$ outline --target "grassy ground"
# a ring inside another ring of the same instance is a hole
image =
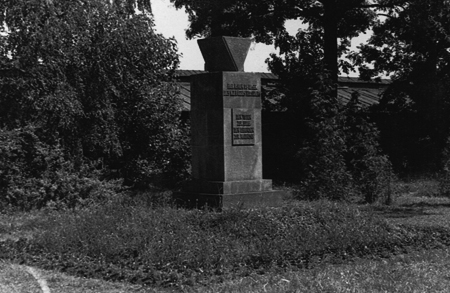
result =
[[[21,266],[0,261],[0,292],[10,293],[22,292],[37,293],[41,293],[41,288],[36,280],[27,272],[25,268],[21,268]]]
[[[218,284],[172,289],[152,288],[120,283],[113,283],[100,280],[80,278],[49,271],[42,271],[42,276],[46,279],[51,292],[72,293],[105,293],[134,292],[139,293],[150,292],[176,292],[180,291],[191,292],[240,292],[244,293],[261,292],[380,292],[448,292],[450,287],[450,252],[446,249],[421,252],[397,256],[390,259],[376,260],[359,259],[350,264],[326,265],[312,269],[260,275],[256,274],[243,278],[228,280]],[[22,292],[27,293],[40,292],[36,282],[25,271],[24,266],[0,263],[0,293],[11,293]]]
[[[227,274],[220,278],[204,278],[198,282],[180,282],[174,287],[156,287],[152,289],[138,285],[127,285],[127,282],[108,282],[99,280],[71,277],[56,271],[42,271],[52,292],[168,292],[172,291],[201,292],[447,292],[450,284],[450,250],[445,241],[441,243],[426,250],[411,247],[393,252],[388,249],[386,253],[366,253],[362,257],[354,256],[327,260],[328,255],[322,255],[320,261],[306,269],[301,266],[267,266],[248,270],[243,274]],[[431,180],[419,182],[401,183],[396,186],[396,197],[392,206],[358,206],[359,210],[388,222],[391,227],[414,227],[422,231],[439,228],[437,234],[450,232],[450,199],[437,197],[436,184]],[[24,238],[31,239],[39,237],[48,226],[49,213],[45,211],[22,214],[5,214],[0,216],[0,240]],[[36,281],[12,260],[0,262],[0,292],[33,292],[38,289]],[[313,204],[309,214],[302,210],[297,219],[304,222],[315,218],[310,224],[315,230],[317,223],[324,222],[319,226],[332,231],[341,226],[332,226],[334,216],[345,215],[350,219],[342,223],[349,229],[359,229],[364,226],[353,226],[349,224],[366,218],[361,217],[350,208],[336,207],[324,204],[329,213],[321,214],[314,209],[320,210],[321,206]],[[251,225],[242,227],[248,230],[255,225],[262,224],[257,213],[256,217],[247,215]],[[360,241],[339,236],[339,233],[350,234],[348,230],[342,230],[334,236],[345,245],[346,241]],[[217,218],[212,219],[208,218],[206,222],[200,218],[195,221],[204,224],[219,223]],[[279,228],[284,227],[282,217],[270,220]],[[426,235],[427,240],[434,237],[433,232]],[[230,225],[220,228],[225,229],[230,233]],[[367,222],[368,225],[379,225],[375,222]],[[75,227],[83,226],[83,223],[76,223]],[[328,219],[326,215],[336,213]],[[128,225],[138,225],[134,221]],[[241,241],[232,245],[242,245]],[[245,236],[250,237],[252,230]],[[175,215],[166,215],[169,219]],[[210,229],[209,225],[201,229]],[[140,218],[146,221],[150,219]]]
[[[76,277],[56,272],[44,270],[39,270],[40,277],[45,279],[50,292],[55,293],[142,293],[163,292],[160,290],[155,290],[138,285],[127,284],[125,283],[109,282],[101,280],[91,279]],[[11,264],[10,262],[0,261],[0,292],[5,293],[42,293],[43,291],[38,282],[28,271],[25,265]],[[164,292],[171,292],[170,289]]]
[[[436,180],[428,179],[422,179],[409,182],[398,182],[395,187],[396,193],[393,206],[371,206],[366,208],[374,212],[385,219],[389,222],[396,225],[403,225],[421,227],[441,227],[446,229],[450,229],[450,198],[443,197],[439,197],[439,188]]]
[[[260,276],[254,276],[225,282],[221,284],[199,288],[197,292],[368,292],[449,292],[450,284],[450,256],[448,250],[435,250],[426,252],[418,252],[407,255],[396,256],[390,259],[376,260],[359,259],[349,264],[333,265],[326,265],[313,269],[287,272],[283,274],[272,274]]]

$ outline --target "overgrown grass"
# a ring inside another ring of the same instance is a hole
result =
[[[164,207],[149,208],[143,201],[116,199],[105,204],[83,209],[49,213],[45,221],[39,224],[40,233],[29,241],[5,242],[1,244],[4,253],[1,257],[38,265],[44,268],[61,270],[83,276],[163,286],[189,286],[238,278],[252,274],[314,267],[321,263],[338,262],[355,256],[382,255],[402,250],[405,243],[409,242],[413,237],[409,231],[392,226],[369,213],[362,212],[354,206],[326,201],[291,203],[281,208],[270,208],[250,210],[233,209],[219,213],[194,210],[180,210]]]
[[[343,286],[352,280],[361,286],[362,278],[371,274],[380,274],[389,269],[384,263],[370,262],[375,258],[389,259],[398,254],[410,254],[423,248],[444,248],[450,245],[450,226],[435,224],[448,221],[447,210],[450,200],[436,197],[420,196],[412,189],[397,196],[394,206],[358,205],[326,201],[293,201],[280,208],[263,208],[251,210],[233,209],[217,212],[177,209],[167,207],[168,192],[151,194],[143,193],[131,198],[123,194],[112,198],[105,202],[87,207],[67,210],[54,210],[50,208],[17,215],[13,213],[0,216],[0,234],[13,236],[0,238],[0,258],[85,277],[128,282],[150,286],[186,288],[193,290],[260,292],[267,290],[275,292],[296,291],[321,292],[319,288],[338,291],[335,286]],[[360,290],[367,292],[395,286],[394,282],[382,284],[371,278],[371,284]],[[367,266],[373,266],[372,270],[364,270],[365,265],[354,264],[340,277],[345,264],[364,257]],[[391,274],[402,267],[396,264],[392,266]],[[324,287],[315,286],[315,281],[320,281]],[[410,282],[408,276],[400,275],[406,282]]]
[[[398,181],[393,184],[393,190],[394,196],[403,196],[407,195],[410,197],[436,197],[440,195],[440,190],[439,181],[431,175],[430,176],[421,178],[412,179],[408,180]]]
[[[414,252],[410,254],[396,256],[389,259],[377,260],[359,259],[350,264],[328,265],[306,270],[292,271],[277,274],[255,275],[228,281],[220,284],[213,284],[196,288],[195,292],[240,292],[244,293],[270,292],[275,293],[280,292],[358,292],[362,293],[385,292],[447,292],[450,285],[449,271],[450,267],[449,250],[431,250],[433,251]]]
[[[43,210],[34,210],[26,212],[11,211],[5,212],[0,213],[0,241],[7,239],[12,239],[16,240],[22,238],[31,239],[35,234],[39,232],[43,224],[47,222],[47,211]]]

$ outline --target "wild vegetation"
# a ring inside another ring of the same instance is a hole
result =
[[[1,52],[0,145],[2,205],[15,205],[24,208],[40,207],[57,202],[72,206],[94,196],[98,187],[117,191],[121,186],[143,189],[153,186],[174,186],[189,175],[189,128],[180,118],[180,102],[171,77],[178,63],[175,41],[154,34],[149,1],[54,1],[29,0],[19,2],[1,2],[2,17]],[[191,18],[188,36],[206,36],[224,33],[246,36],[253,34],[257,41],[267,42],[274,41],[282,54],[268,60],[269,68],[281,78],[279,88],[266,98],[277,100],[273,103],[265,102],[265,111],[283,111],[291,124],[277,147],[283,155],[265,168],[282,171],[271,178],[297,186],[301,198],[319,198],[346,199],[358,197],[367,202],[389,201],[389,187],[396,170],[401,176],[419,169],[436,172],[443,170],[442,155],[446,147],[447,127],[439,122],[445,115],[446,107],[436,107],[446,104],[443,83],[430,93],[396,86],[411,81],[425,64],[436,64],[438,80],[445,80],[445,45],[436,54],[437,61],[425,58],[428,54],[423,41],[410,37],[413,33],[389,40],[390,36],[402,31],[402,19],[423,18],[428,30],[424,34],[433,40],[445,39],[445,20],[442,16],[448,5],[440,2],[421,9],[424,2],[406,1],[348,1],[333,23],[343,40],[347,40],[372,25],[376,31],[370,43],[357,54],[351,54],[352,63],[335,60],[343,71],[359,66],[365,78],[384,72],[398,72],[394,83],[378,106],[372,109],[360,109],[357,92],[349,105],[343,105],[336,96],[335,71],[331,69],[328,39],[331,24],[323,21],[330,9],[327,1],[266,2],[261,6],[250,1],[245,5],[237,0],[224,2],[214,7],[207,2],[173,1],[178,8],[185,7]],[[296,36],[288,36],[283,26],[284,20],[301,17],[310,26],[299,30]],[[391,44],[397,39],[408,45],[402,54],[381,49],[380,43]],[[399,132],[412,121],[425,121],[417,134],[403,139],[411,131]],[[235,23],[228,17],[231,13],[252,14],[244,23]],[[263,13],[261,9],[265,5],[279,13],[278,19]],[[390,14],[389,22],[377,22],[376,13]],[[393,61],[394,56],[420,55],[425,57]],[[338,51],[340,56],[347,52],[349,42],[342,41]],[[209,13],[222,16],[223,21],[219,22],[204,17]],[[383,34],[383,28],[393,22],[391,35]],[[406,21],[405,28],[413,32],[420,28]],[[425,154],[435,154],[433,159],[418,161]],[[409,141],[407,152],[404,143],[395,143],[397,136],[400,141]],[[136,13],[132,6],[136,4],[143,13]],[[434,17],[425,19],[423,10]],[[441,26],[438,34],[430,33]],[[372,70],[366,65],[375,62]],[[422,163],[433,165],[426,169]],[[351,18],[354,23],[342,22]]]
[[[280,77],[281,84],[278,110],[285,109],[293,128],[289,134],[286,144],[280,146],[291,154],[273,167],[278,170],[290,165],[295,154],[301,147],[306,129],[305,120],[311,112],[311,91],[320,92],[322,86],[316,86],[320,80],[331,81],[332,95],[337,94],[333,83],[337,78],[338,72],[348,73],[357,69],[363,79],[378,78],[389,76],[393,82],[388,91],[384,94],[380,104],[372,109],[368,116],[370,122],[374,122],[380,132],[380,146],[389,157],[395,172],[401,176],[406,176],[440,172],[442,165],[442,157],[449,134],[448,115],[448,51],[448,17],[449,5],[447,1],[394,0],[322,1],[297,0],[289,1],[243,1],[239,0],[202,2],[187,0],[172,0],[175,5],[186,10],[190,18],[190,26],[186,33],[189,38],[222,34],[253,36],[257,42],[272,43],[280,50],[280,56],[272,56],[268,61],[269,69]],[[355,35],[373,29],[373,35],[367,44],[362,44],[357,52],[350,52],[350,41]],[[300,19],[304,24],[295,36],[287,34],[284,22],[292,19]],[[290,173],[299,171],[289,167]],[[237,19],[231,15],[241,15]],[[282,176],[288,178],[289,173]]]
[[[88,207],[62,211],[48,208],[30,213],[12,213],[2,215],[0,223],[0,235],[5,238],[0,243],[0,258],[79,276],[138,284],[155,288],[175,288],[188,290],[232,285],[231,280],[243,280],[250,277],[262,280],[271,276],[279,281],[276,276],[283,276],[303,281],[288,286],[304,286],[309,273],[331,271],[343,264],[351,267],[367,260],[372,263],[373,270],[386,264],[380,260],[394,259],[398,256],[411,257],[411,263],[425,250],[441,250],[450,244],[450,235],[448,223],[448,199],[432,197],[425,193],[431,185],[417,182],[397,184],[397,203],[390,207],[365,205],[361,206],[330,201],[290,202],[279,208],[263,208],[255,210],[228,210],[219,213],[194,210],[182,210],[154,204],[147,201],[148,194],[132,199],[125,195],[112,197],[106,202]],[[436,183],[433,189],[438,190]]]
[[[188,127],[180,120],[181,110],[176,88],[171,79],[178,62],[175,40],[166,38],[154,32],[152,19],[148,11],[148,1],[52,1],[28,0],[24,1],[0,1],[1,34],[0,39],[0,163],[0,201],[2,205],[15,205],[24,208],[39,207],[58,200],[72,204],[94,196],[98,186],[124,185],[139,188],[146,187],[151,183],[163,185],[175,182],[186,175],[188,163]],[[133,7],[137,3],[144,13],[137,14]]]
[[[410,1],[401,9],[387,11],[386,21],[376,23],[373,28],[374,33],[368,43],[361,46],[361,51],[354,55],[355,64],[359,67],[362,75],[366,78],[388,74],[392,76],[392,84],[383,96],[381,102],[374,110],[381,134],[382,143],[390,156],[399,173],[407,174],[425,172],[436,172],[442,168],[443,153],[447,148],[446,144],[449,133],[449,123],[447,117],[450,109],[448,98],[449,85],[448,78],[450,72],[448,47],[449,43],[449,21],[450,5],[445,1],[426,1]]]
[[[287,171],[275,179],[293,186],[294,199],[282,207],[249,210],[235,209],[221,212],[175,209],[171,204],[171,191],[155,192],[168,185],[172,188],[189,173],[189,129],[180,118],[180,103],[172,77],[179,61],[175,41],[154,33],[149,1],[117,0],[46,1],[42,0],[0,1],[0,153],[0,208],[3,216],[0,232],[6,239],[0,242],[0,258],[83,276],[163,287],[190,288],[210,283],[221,286],[225,280],[243,279],[260,274],[260,278],[315,270],[323,265],[349,263],[357,259],[380,259],[433,248],[442,250],[450,244],[449,226],[436,224],[436,217],[427,217],[431,226],[384,219],[391,213],[412,214],[418,207],[423,214],[429,206],[446,207],[445,198],[429,198],[449,194],[448,126],[437,124],[447,113],[447,25],[449,5],[446,1],[339,1],[345,4],[331,20],[327,16],[338,1],[172,1],[179,7],[185,6],[191,17],[190,35],[214,35],[225,32],[235,35],[254,35],[258,41],[274,41],[281,50],[281,56],[272,56],[268,63],[270,69],[280,77],[280,85],[271,97],[277,102],[264,101],[265,111],[280,110],[294,123],[278,146],[283,156],[278,162]],[[351,69],[352,64],[337,60],[348,49],[349,39],[370,26],[375,30],[370,44],[352,57],[355,66],[361,67],[364,78],[384,72],[396,72],[392,86],[376,109],[360,109],[357,92],[346,106],[339,101],[336,89],[337,63],[343,71]],[[427,171],[439,171],[437,180],[426,181],[419,192],[428,200],[386,207],[399,194],[420,193],[409,184],[396,184],[394,171],[416,170],[425,166],[410,159],[431,150],[436,155]],[[409,140],[414,151],[403,153],[405,146],[387,138],[415,119],[423,123],[421,131]],[[285,19],[300,17],[310,26],[289,37],[282,28]],[[242,26],[227,16],[237,13],[251,15]],[[25,227],[16,228],[21,218],[36,215]],[[262,8],[271,10],[277,4],[281,15],[262,14]],[[430,42],[442,43],[437,52],[428,52]],[[433,83],[422,82],[420,72],[431,75]],[[382,124],[383,117],[389,117],[395,131]],[[388,14],[388,20],[377,22],[376,13]],[[338,36],[342,40],[337,52],[331,48]]]

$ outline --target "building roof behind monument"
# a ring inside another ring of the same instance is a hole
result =
[[[344,77],[342,76],[338,78],[338,96],[342,103],[346,104],[351,98],[353,93],[356,92],[360,93],[359,100],[362,107],[366,107],[371,105],[378,104],[384,91],[390,83],[390,79],[382,79],[379,81],[365,81],[355,77]],[[176,70],[175,77],[179,87],[181,99],[182,98],[184,106],[184,110],[189,111],[190,109],[190,77],[193,75],[205,73],[207,71],[199,70]],[[256,72],[254,73],[260,75],[263,91],[267,92],[274,89],[278,81],[278,77],[274,73],[260,72]]]
[[[206,73],[206,71],[200,70],[176,70],[175,76],[177,79],[186,77],[190,77],[192,75]],[[261,77],[261,79],[270,79],[277,80],[278,78],[275,74],[267,72],[256,72],[257,75],[258,73]]]

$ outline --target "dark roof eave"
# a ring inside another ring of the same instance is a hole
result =
[[[356,84],[372,86],[376,87],[380,86],[381,87],[389,85],[392,81],[389,79],[382,79],[378,81],[374,80],[370,81],[363,80],[357,77],[353,77],[339,76],[338,81],[341,86],[345,86],[347,84]],[[207,72],[203,70],[186,70],[180,69],[175,71],[175,78],[187,78],[193,75],[205,73]],[[278,80],[278,76],[272,73],[268,72],[252,72],[260,75],[262,79],[274,80]]]
[[[185,78],[189,77],[193,75],[207,73],[207,71],[199,70],[176,70],[175,73],[175,78],[181,78],[185,77]],[[278,78],[275,74],[267,72],[248,72],[258,74],[260,75],[262,79],[270,79],[277,80]]]

